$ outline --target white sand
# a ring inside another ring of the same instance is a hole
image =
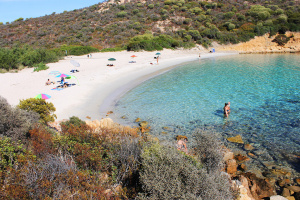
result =
[[[18,104],[20,100],[33,97],[38,94],[43,93],[50,95],[52,97],[46,102],[52,102],[56,108],[57,120],[67,119],[72,116],[77,116],[85,121],[87,115],[93,120],[103,118],[117,99],[127,91],[151,76],[165,71],[178,64],[199,59],[199,50],[168,50],[166,49],[161,52],[158,65],[154,59],[156,52],[125,52],[93,53],[91,59],[86,56],[76,56],[68,57],[56,63],[52,63],[48,64],[50,69],[38,72],[33,72],[33,68],[25,69],[17,73],[10,73],[0,74],[0,96],[6,98],[9,103],[14,106]],[[75,75],[77,79],[66,80],[70,83],[76,83],[76,85],[59,91],[51,89],[58,85],[59,78],[48,74],[52,71],[58,71],[70,75]],[[209,53],[201,52],[201,59],[212,57],[230,55],[238,53]],[[44,86],[48,78],[57,83],[54,85]],[[80,63],[80,67],[74,67],[69,60],[74,60]],[[71,74],[70,69],[79,69],[78,73]],[[118,59],[113,62],[107,60],[112,57]],[[108,67],[107,63],[114,63],[115,67]],[[135,55],[138,57],[131,59],[131,55]],[[128,63],[132,60],[137,63]]]

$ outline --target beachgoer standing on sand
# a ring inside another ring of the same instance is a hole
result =
[[[225,104],[225,105],[223,109],[224,113],[224,116],[227,117],[229,116],[230,112],[230,102],[226,103]]]
[[[186,154],[187,152],[187,148],[186,141],[187,143],[187,138],[182,138],[178,140],[177,143],[177,149],[185,152]]]

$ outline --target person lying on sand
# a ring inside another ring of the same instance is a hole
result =
[[[65,82],[63,85],[63,88],[66,88],[70,85]]]

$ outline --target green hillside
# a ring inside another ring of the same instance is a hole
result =
[[[199,44],[208,47],[213,40],[223,44],[230,43],[237,43],[241,41],[246,41],[256,36],[268,33],[272,35],[278,32],[283,33],[288,30],[293,31],[300,31],[300,15],[299,11],[300,7],[298,1],[292,0],[285,1],[279,0],[268,1],[262,0],[252,0],[248,1],[236,0],[209,1],[187,0],[160,0],[144,1],[132,0],[122,4],[116,1],[100,3],[84,9],[78,9],[73,11],[56,14],[47,15],[43,17],[26,19],[18,19],[11,23],[0,25],[0,47],[12,47],[25,44],[35,47],[52,48],[56,48],[62,45],[75,45],[96,47],[98,49],[117,47],[132,50],[137,50],[141,48],[161,48],[165,45],[152,46],[163,41],[168,40],[167,47],[188,46]],[[146,37],[141,37],[144,33]]]

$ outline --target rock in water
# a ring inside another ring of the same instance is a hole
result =
[[[140,127],[147,127],[148,123],[147,121],[143,121],[139,123]]]
[[[244,144],[243,140],[242,139],[241,135],[238,135],[234,137],[227,138],[228,141],[231,142],[235,143]]]

